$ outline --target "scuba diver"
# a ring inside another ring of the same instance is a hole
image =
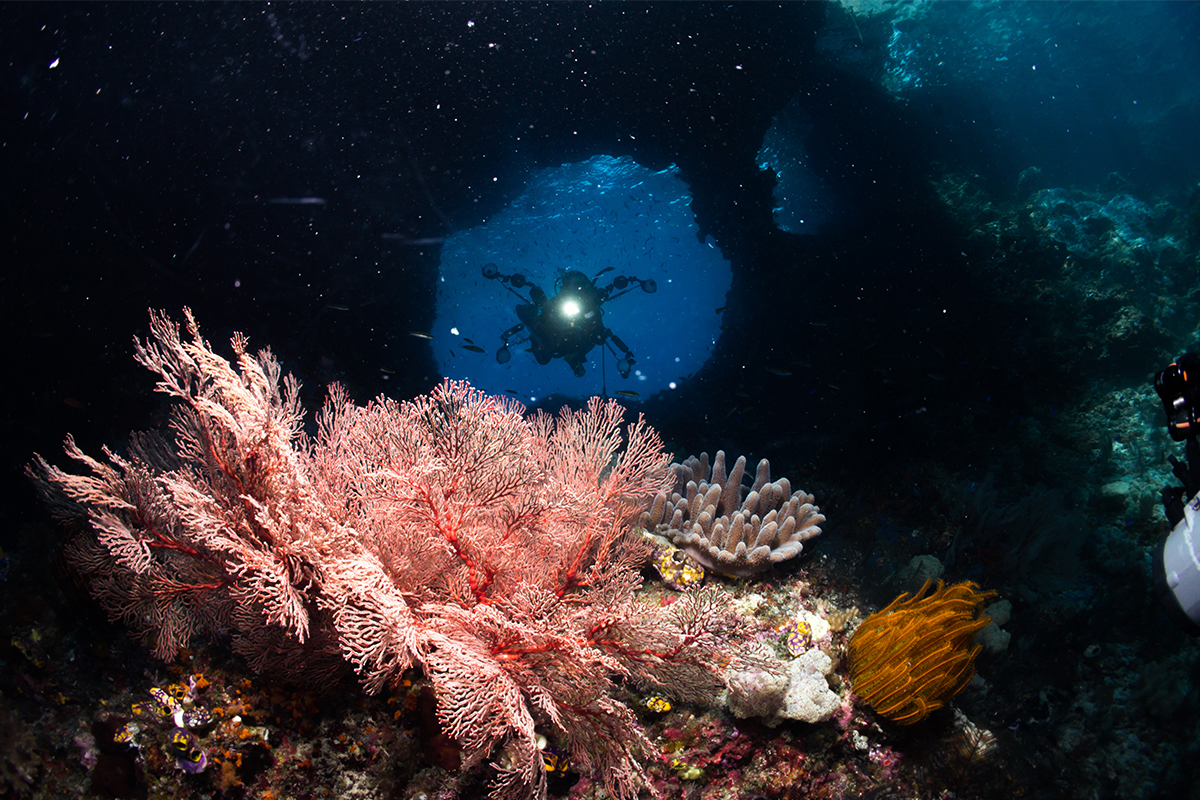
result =
[[[605,346],[617,359],[617,369],[622,378],[628,378],[636,359],[626,344],[604,325],[602,304],[630,291],[636,282],[644,292],[654,293],[658,287],[652,279],[642,279],[632,276],[618,276],[605,288],[596,287],[595,280],[613,268],[608,267],[589,280],[585,274],[577,270],[566,271],[555,280],[555,296],[550,297],[538,286],[531,283],[520,273],[509,275],[501,274],[494,263],[483,265],[482,273],[485,278],[497,280],[524,302],[515,307],[520,323],[499,334],[503,344],[496,353],[497,363],[505,364],[512,357],[509,348],[512,338],[526,330],[527,337],[516,342],[528,341],[532,353],[539,364],[546,365],[554,358],[563,358],[578,378],[585,375],[584,364],[588,353],[596,346]],[[529,299],[515,290],[529,286]],[[619,357],[614,345],[621,350]]]
[[[1186,463],[1170,455],[1174,475],[1183,485],[1163,487],[1162,495],[1165,514],[1173,529],[1160,543],[1153,559],[1155,589],[1172,620],[1182,629],[1194,636],[1200,636],[1200,504],[1200,445],[1196,442],[1200,432],[1200,355],[1188,352],[1155,376],[1155,388],[1166,410],[1168,431],[1175,442],[1184,441]]]

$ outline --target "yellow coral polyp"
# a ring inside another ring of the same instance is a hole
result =
[[[971,581],[946,587],[940,580],[935,591],[925,596],[931,582],[927,581],[915,595],[903,593],[887,607],[869,617],[857,628],[849,642],[850,676],[855,693],[882,716],[899,724],[912,724],[924,718],[962,690],[974,675],[973,662],[982,646],[972,643],[973,636],[991,621],[981,613],[983,603],[997,593],[981,590]]]

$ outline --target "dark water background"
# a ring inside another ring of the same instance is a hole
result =
[[[2,540],[9,625],[20,623],[13,598],[44,581],[54,542],[27,538],[45,516],[20,472],[34,450],[51,456],[67,431],[90,453],[160,421],[165,408],[131,355],[131,336],[146,334],[147,308],[192,308],[214,343],[240,329],[303,380],[310,410],[336,379],[361,401],[383,392],[403,399],[441,381],[428,341],[408,334],[432,327],[441,238],[487,221],[520,193],[534,171],[606,153],[658,170],[673,164],[690,188],[695,225],[731,263],[733,278],[712,360],[676,390],[636,402],[679,455],[720,449],[762,458],[818,495],[833,525],[822,540],[867,588],[915,553],[936,552],[962,576],[1004,588],[1020,611],[1007,663],[990,677],[1040,709],[1006,724],[1040,727],[1036,747],[1063,748],[1065,733],[1085,726],[1098,741],[1048,796],[1181,796],[1195,770],[1198,650],[1163,618],[1148,590],[1150,549],[1168,529],[1155,500],[1172,446],[1150,385],[1153,373],[1197,341],[1200,226],[1200,6],[1189,3],[986,3],[825,5],[816,3],[224,4],[29,4],[3,6],[0,112],[0,320],[5,332]],[[785,185],[759,152],[772,129],[801,153],[810,183]],[[777,225],[789,206],[820,210],[816,233],[791,233]],[[1082,654],[1093,644],[1112,656],[1100,670]],[[692,308],[658,308],[686,325]],[[1085,677],[1092,717],[1077,711]],[[991,532],[984,519],[1007,519],[1010,530]],[[1054,492],[1038,512],[1019,505]]]

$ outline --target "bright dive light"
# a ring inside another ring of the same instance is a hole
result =
[[[562,301],[560,308],[561,314],[568,319],[572,319],[579,315],[581,309],[579,304],[575,299],[567,298]]]

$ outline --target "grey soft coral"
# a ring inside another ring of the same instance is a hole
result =
[[[799,555],[805,542],[819,534],[825,518],[813,503],[814,497],[802,491],[793,492],[787,478],[771,482],[769,460],[760,460],[753,486],[748,490],[741,484],[747,462],[744,456],[737,459],[732,470],[726,475],[724,451],[717,451],[710,474],[707,452],[671,466],[677,481],[672,491],[658,493],[649,511],[642,513],[639,524],[643,529],[663,535],[704,568],[726,575],[741,577],[753,575],[772,565]]]

